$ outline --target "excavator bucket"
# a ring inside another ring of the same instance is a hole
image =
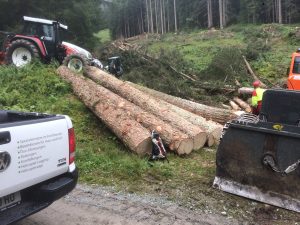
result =
[[[300,212],[300,129],[299,125],[300,121],[300,92],[283,90],[268,90],[264,93],[261,112],[259,116],[248,114],[244,114],[239,118],[230,122],[224,127],[222,139],[218,148],[216,162],[217,166],[216,175],[213,186],[223,191],[287,209],[293,211]]]

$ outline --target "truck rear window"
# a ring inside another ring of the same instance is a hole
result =
[[[300,74],[300,56],[296,56],[295,58],[293,70],[293,73]]]

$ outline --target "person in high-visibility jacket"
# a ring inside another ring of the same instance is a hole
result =
[[[261,109],[262,103],[263,94],[265,90],[260,87],[261,84],[260,81],[254,81],[253,83],[254,91],[252,93],[252,97],[251,101],[252,111],[253,114],[258,115]]]

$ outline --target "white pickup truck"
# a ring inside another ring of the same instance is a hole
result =
[[[0,225],[7,225],[26,217],[48,206],[54,201],[70,192],[76,186],[78,175],[74,160],[75,158],[75,138],[74,131],[71,120],[68,116],[60,115],[52,115],[36,113],[27,113],[11,111],[0,111]]]

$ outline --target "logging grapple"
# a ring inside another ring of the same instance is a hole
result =
[[[255,200],[298,212],[300,212],[300,126],[300,92],[285,90],[268,90],[264,93],[261,112],[258,116],[245,114],[225,125],[220,143],[217,152],[217,157],[216,161],[217,167],[216,175],[213,186],[221,190]]]

